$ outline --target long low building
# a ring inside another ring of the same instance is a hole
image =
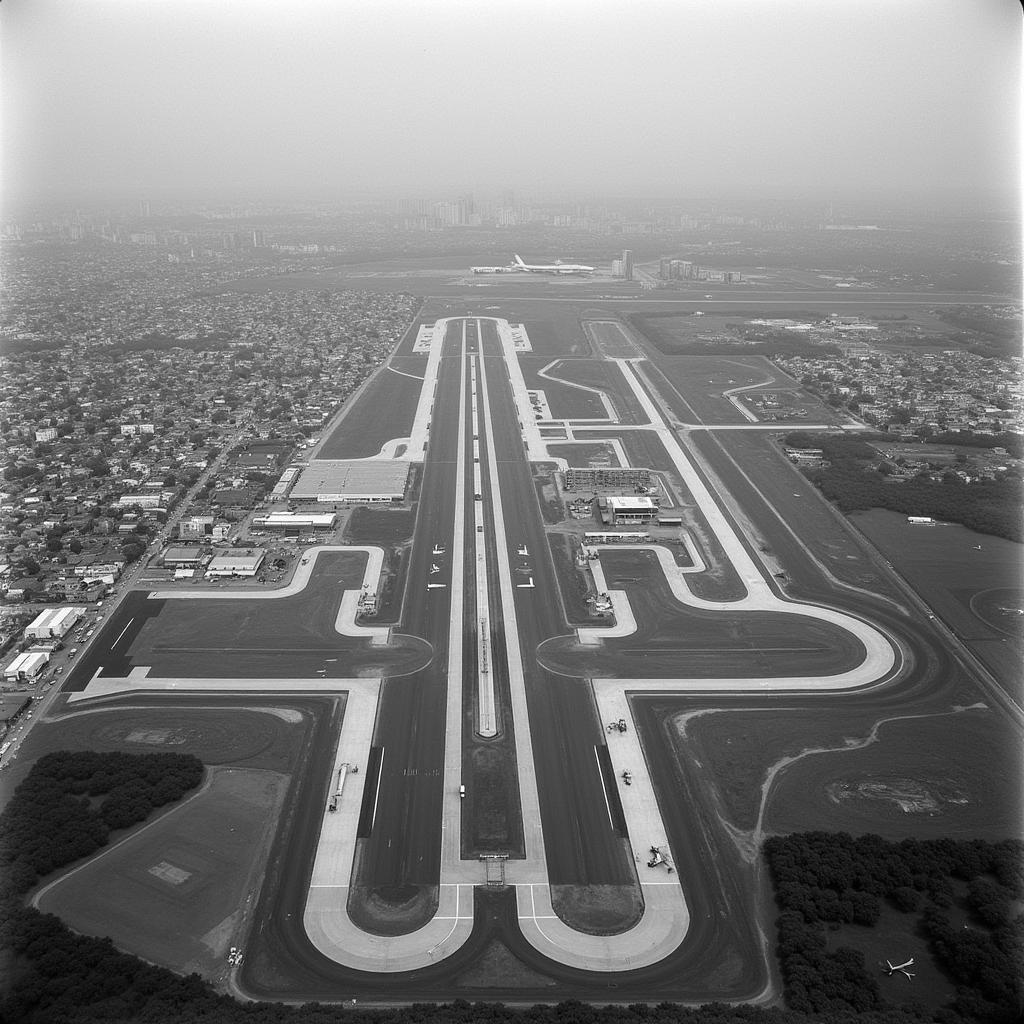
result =
[[[251,524],[257,529],[262,529],[289,532],[297,534],[304,531],[328,531],[334,527],[337,517],[333,511],[322,513],[272,513],[264,517],[254,517]]]
[[[326,504],[400,502],[404,500],[410,466],[403,460],[315,460],[303,469],[290,494],[292,500],[312,500]]]
[[[32,680],[40,674],[50,659],[49,653],[40,651],[27,651],[14,658],[3,670],[3,677],[5,681],[14,682]]]
[[[199,546],[168,546],[162,556],[162,563],[165,568],[194,568],[202,564],[204,556],[203,548]]]
[[[40,613],[25,629],[25,637],[31,639],[40,639],[61,638],[69,632],[85,613],[85,608],[73,606],[49,609]]]
[[[233,576],[252,577],[258,572],[266,556],[266,549],[249,549],[237,549],[213,556],[207,567],[206,572],[207,577]]]

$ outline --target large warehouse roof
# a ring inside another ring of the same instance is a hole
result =
[[[410,464],[400,460],[314,460],[302,472],[291,492],[292,499],[321,501],[400,500],[404,497]]]

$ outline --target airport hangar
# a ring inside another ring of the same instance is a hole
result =
[[[410,467],[408,462],[400,460],[371,460],[315,460],[303,469],[289,496],[290,500],[303,501],[315,501],[320,504],[361,503],[401,503],[405,497]]]

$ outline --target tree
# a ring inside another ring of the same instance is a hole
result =
[[[85,467],[89,469],[93,477],[100,477],[108,475],[110,471],[109,462],[101,455],[96,455],[86,460]]]
[[[122,544],[122,554],[129,563],[136,561],[144,552],[145,548],[136,542],[126,539]]]

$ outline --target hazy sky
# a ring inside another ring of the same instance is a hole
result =
[[[1018,168],[1021,17],[1016,0],[313,0],[6,0],[1,4],[3,181],[6,195],[120,188],[132,194],[171,189],[337,191],[393,188],[423,193],[509,187],[594,192],[837,192],[868,189],[1013,188]]]

